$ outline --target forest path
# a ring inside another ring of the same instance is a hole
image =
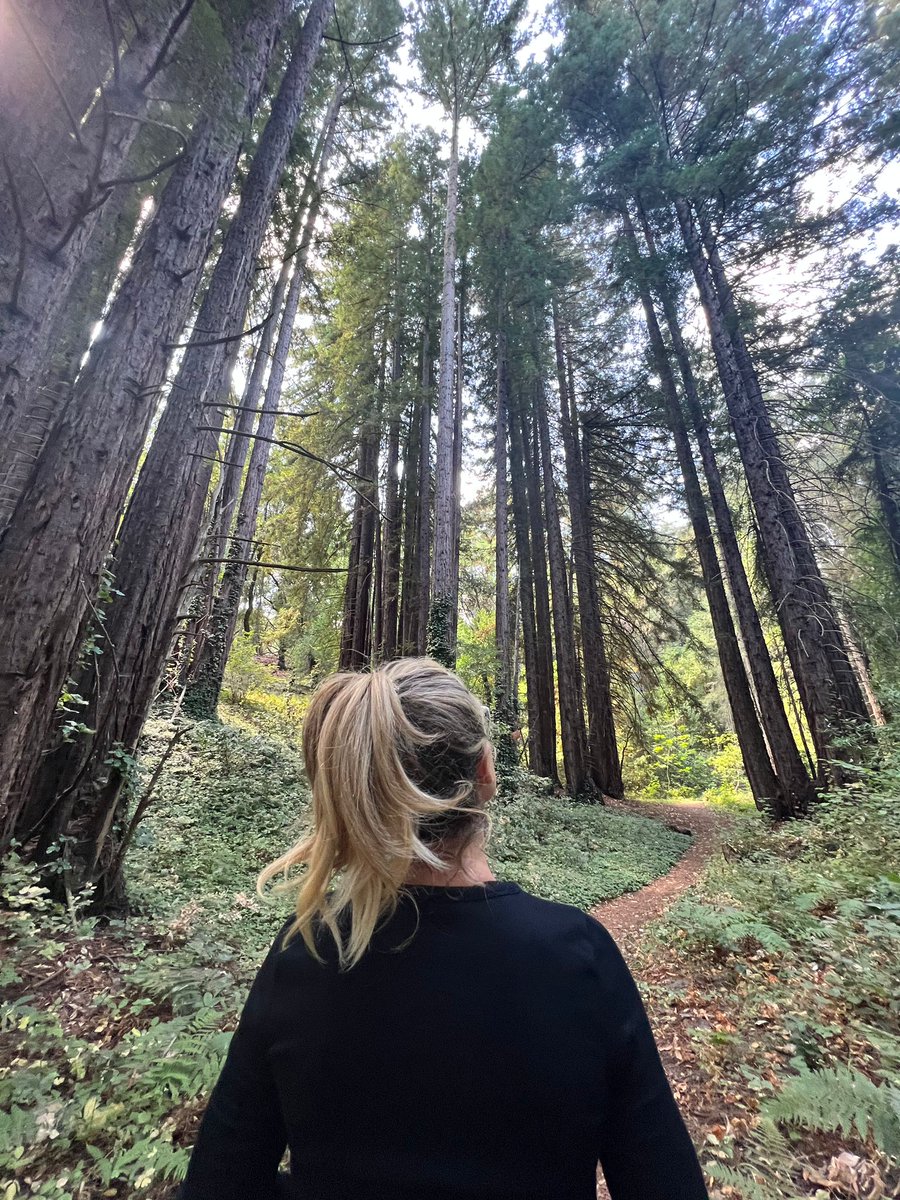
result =
[[[721,832],[728,824],[727,813],[702,803],[681,804],[617,801],[614,807],[659,821],[673,828],[692,833],[691,845],[672,870],[635,892],[625,894],[595,907],[591,912],[612,934],[628,960],[647,925],[661,916],[682,893],[696,882],[717,844]]]
[[[639,984],[642,976],[639,950],[644,932],[649,924],[662,916],[674,901],[698,880],[706,863],[714,852],[722,832],[729,823],[728,815],[723,811],[701,803],[681,804],[617,801],[615,807],[660,821],[681,831],[692,833],[692,844],[672,870],[641,889],[596,906],[591,912],[613,935]],[[694,1089],[690,1071],[677,1050],[679,1034],[671,1028],[671,1019],[651,1009],[650,1015],[661,1057],[688,1126],[697,1146],[702,1142],[704,1119],[700,1112],[695,1112]],[[601,1172],[598,1168],[597,1200],[611,1200]]]

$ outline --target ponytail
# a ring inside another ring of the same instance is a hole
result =
[[[341,968],[351,968],[364,954],[379,923],[394,911],[411,867],[419,863],[441,871],[449,866],[439,850],[460,850],[483,825],[484,818],[474,799],[477,765],[490,745],[483,708],[456,676],[430,659],[399,659],[367,673],[339,673],[328,678],[315,693],[304,722],[303,751],[312,794],[312,831],[260,874],[259,889],[279,873],[285,887],[296,888],[296,915],[285,941],[300,934],[313,955],[321,958],[314,942],[317,926],[324,926],[335,941]],[[299,878],[290,874],[296,868],[304,868]]]

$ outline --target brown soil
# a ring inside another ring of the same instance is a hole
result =
[[[727,820],[720,811],[701,804],[674,804],[617,802],[616,806],[642,816],[652,817],[673,828],[694,835],[690,847],[671,871],[638,891],[626,894],[598,906],[591,912],[613,935],[627,959],[635,941],[641,934],[647,924],[660,917],[677,897],[696,882],[718,841],[718,837]]]
[[[639,982],[649,982],[655,974],[639,954],[644,933],[648,925],[660,918],[675,900],[698,880],[706,863],[715,850],[728,818],[722,812],[701,804],[680,805],[618,802],[617,806],[639,815],[652,817],[677,830],[691,833],[693,839],[687,851],[671,871],[643,888],[597,906],[592,913],[612,934]],[[654,1012],[651,1007],[650,1015],[662,1059],[674,1091],[696,1144],[701,1142],[710,1119],[710,1096],[701,1096],[714,1081],[697,1079],[688,1040],[679,1026],[687,1014]],[[598,1200],[610,1200],[602,1175],[598,1173]]]

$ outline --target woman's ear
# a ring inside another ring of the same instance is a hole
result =
[[[475,774],[475,788],[480,807],[484,806],[497,792],[497,779],[492,748],[487,747],[478,762]]]

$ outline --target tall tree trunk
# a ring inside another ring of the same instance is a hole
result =
[[[711,334],[715,358],[762,538],[763,560],[793,670],[819,762],[819,772],[839,779],[841,771],[829,761],[841,757],[836,740],[848,720],[858,725],[868,722],[865,704],[842,639],[831,597],[822,577],[794,493],[741,329],[734,301],[711,234],[707,231],[705,251],[686,200],[677,200],[676,213]]]
[[[531,431],[522,405],[520,392],[517,410],[510,416],[511,430],[518,433],[516,452],[521,462],[526,495],[531,555],[531,566],[535,603],[536,657],[537,735],[536,744],[539,748],[537,773],[552,779],[558,785],[556,709],[553,663],[552,627],[545,536],[537,446],[531,444],[536,433]]]
[[[116,190],[104,207],[104,220],[95,233],[90,255],[81,262],[69,290],[66,304],[57,314],[53,327],[50,356],[38,365],[30,401],[15,414],[16,430],[0,448],[0,533],[9,520],[58,416],[64,409],[82,360],[89,346],[92,328],[102,315],[127,248],[138,236],[140,198],[137,188],[121,188]]]
[[[108,765],[108,747],[118,743],[134,751],[173,637],[180,598],[198,542],[218,434],[205,425],[205,397],[221,393],[230,342],[208,345],[209,339],[238,333],[235,324],[242,321],[254,267],[330,8],[325,0],[314,0],[300,33],[245,182],[239,206],[226,235],[186,353],[121,526],[112,569],[122,594],[111,607],[103,631],[118,672],[86,680],[97,732],[91,740],[78,796],[73,796],[77,867],[96,883],[95,900],[100,906],[121,901],[120,880],[106,871],[122,812],[120,774]]]
[[[431,499],[432,490],[431,467],[432,362],[430,350],[430,330],[427,320],[423,329],[422,346],[422,373],[421,377],[422,407],[418,468],[418,494],[417,554],[418,578],[417,589],[418,605],[416,651],[420,656],[430,649],[430,634],[431,558],[432,548]]]
[[[46,201],[40,185],[40,177],[62,149],[74,143],[74,131],[112,67],[114,45],[102,3],[70,5],[61,0],[31,0],[25,3],[4,3],[3,24],[3,71],[0,75],[0,142],[23,185],[35,190],[22,196],[29,211]],[[0,233],[0,255],[5,258],[8,252],[3,237],[15,238],[15,224],[5,206],[10,198],[4,195],[2,213],[4,227]],[[24,170],[33,158],[36,169]],[[122,26],[126,34],[133,26]]]
[[[437,412],[438,424],[435,463],[434,527],[434,561],[433,584],[429,618],[429,649],[434,656],[448,665],[453,665],[455,658],[451,619],[454,533],[453,482],[454,400],[454,345],[456,246],[459,158],[459,113],[453,109],[444,232],[442,289]]]
[[[317,173],[299,242],[284,259],[293,266],[283,306],[277,309],[273,306],[271,324],[278,328],[259,422],[252,438],[252,450],[222,579],[211,612],[209,636],[199,648],[184,702],[185,708],[198,716],[209,718],[215,714],[224,677],[225,668],[234,638],[240,601],[252,554],[264,480],[271,448],[310,249],[321,206],[323,178],[332,152],[340,103],[329,108]],[[337,89],[342,99],[345,88]]]
[[[5,187],[9,191],[15,220],[11,232],[20,245],[0,277],[0,301],[4,303],[0,320],[0,476],[23,474],[15,466],[19,454],[28,454],[27,433],[36,408],[46,407],[52,397],[40,396],[41,367],[52,358],[54,325],[70,294],[79,267],[86,258],[100,263],[106,241],[100,228],[105,201],[116,188],[128,184],[123,175],[131,148],[146,116],[148,100],[161,79],[153,70],[162,49],[173,45],[188,25],[194,0],[171,0],[156,7],[153,17],[141,26],[83,119],[71,127],[56,122],[55,150],[46,154],[40,178],[26,160],[13,164],[5,158]],[[172,156],[181,148],[177,137],[173,137]]]
[[[0,592],[17,595],[17,604],[0,618],[0,757],[5,769],[0,784],[0,851],[8,845],[40,764],[63,683],[71,672],[99,589],[102,570],[164,377],[170,346],[181,332],[235,166],[243,127],[254,112],[281,29],[292,5],[287,0],[255,6],[236,36],[230,70],[223,70],[222,93],[195,127],[188,150],[174,170],[131,266],[104,322],[104,334],[80,374],[63,415],[51,434],[0,544]]]
[[[539,458],[542,477],[552,598],[552,609],[560,718],[560,729],[567,788],[572,796],[591,798],[596,795],[596,787],[591,776],[583,709],[579,685],[579,676],[570,597],[567,582],[566,554],[563,542],[553,471],[548,415],[543,379],[537,378],[534,385],[534,409],[538,443],[535,453]]]
[[[371,602],[374,573],[378,487],[379,431],[377,412],[364,435],[364,457],[357,501],[361,507],[359,551],[355,576],[356,593],[354,606],[355,622],[353,627],[349,662],[345,665],[351,669],[360,669],[368,664],[371,656]]]
[[[249,567],[248,561],[254,557],[254,543],[264,483],[281,397],[305,270],[305,260],[317,214],[315,201],[310,209],[280,320],[270,372],[258,426],[252,439],[252,449],[221,583],[214,603],[209,632],[195,667],[192,682],[185,696],[185,709],[199,716],[209,717],[215,714],[223,681],[225,668],[235,633],[241,598]]]
[[[452,494],[453,532],[451,564],[450,611],[450,632],[454,663],[458,636],[459,598],[459,579],[462,513],[461,494],[462,453],[463,449],[463,407],[465,312],[466,298],[466,262],[463,258],[460,273],[460,278],[456,332],[455,385],[452,467]]]
[[[331,154],[338,118],[347,86],[343,78],[335,88],[312,156],[304,185],[286,241],[282,264],[270,298],[269,317],[263,329],[233,427],[228,436],[220,485],[215,495],[206,546],[206,554],[211,560],[200,571],[195,595],[189,608],[196,614],[185,629],[184,641],[193,661],[200,661],[209,620],[212,612],[219,578],[224,572],[219,564],[226,556],[229,531],[237,510],[251,433],[259,418],[259,409],[272,356],[272,347],[279,328],[292,271],[304,269],[321,200],[317,187]],[[189,659],[185,664],[185,679],[194,678]],[[224,388],[228,386],[233,368],[226,366]],[[236,354],[241,342],[235,340],[231,347]],[[215,410],[216,403],[207,403],[207,409]],[[308,215],[315,207],[312,221]]]
[[[757,715],[736,632],[732,620],[722,574],[673,374],[657,318],[633,226],[627,210],[623,210],[622,219],[627,242],[635,265],[635,275],[656,371],[660,379],[666,422],[672,435],[683,480],[685,500],[694,535],[722,673],[745,770],[756,803],[779,817],[794,815],[790,807],[791,801],[774,772]]]
[[[400,651],[402,655],[416,654],[418,645],[419,587],[420,572],[418,562],[419,541],[418,536],[419,518],[418,513],[422,497],[422,490],[419,478],[419,466],[422,418],[423,414],[421,404],[415,400],[410,416],[404,456],[403,487],[403,564],[402,597],[399,625],[400,629]]]
[[[391,413],[389,418],[386,455],[385,508],[382,535],[382,588],[383,592],[382,633],[379,649],[382,659],[386,661],[395,657],[397,652],[400,585],[401,522],[400,484],[398,473],[401,417],[396,398],[396,389],[402,374],[401,322],[398,314],[392,343],[391,364]]]
[[[494,437],[495,507],[495,572],[496,576],[495,631],[496,660],[495,673],[495,712],[498,720],[511,730],[515,722],[515,700],[513,692],[513,640],[510,616],[509,539],[509,489],[507,471],[507,436],[510,395],[509,353],[506,305],[501,297],[498,307],[496,347],[497,364],[496,387],[496,416]]]
[[[814,786],[805,766],[790,725],[747,574],[687,348],[682,333],[676,305],[657,252],[652,229],[639,205],[639,213],[643,235],[650,256],[655,289],[660,300],[682,382],[684,398],[699,450],[723,558],[757,701],[759,717],[764,730],[774,768],[786,797],[786,808],[791,812],[804,812],[814,798]]]
[[[510,474],[513,521],[515,536],[522,628],[523,654],[525,666],[529,764],[532,773],[555,779],[555,753],[548,741],[546,725],[542,718],[542,708],[552,707],[554,702],[552,690],[547,696],[539,659],[534,587],[533,561],[530,536],[528,504],[524,475],[524,461],[521,429],[516,415],[506,407],[510,447]],[[511,394],[507,389],[506,398],[508,402]]]
[[[357,607],[359,588],[357,583],[362,553],[363,512],[364,504],[361,494],[357,490],[354,501],[349,541],[348,564],[343,598],[341,634],[338,665],[340,670],[349,670],[353,667],[355,634],[358,617]],[[365,476],[368,453],[367,439],[362,438],[357,455],[356,476],[361,477]]]
[[[596,568],[590,534],[589,502],[585,485],[572,371],[559,312],[554,302],[553,313],[557,372],[560,404],[560,423],[565,455],[573,556],[584,664],[585,696],[588,714],[588,741],[592,779],[603,794],[615,797],[623,796],[623,787],[612,705],[610,670],[602,624]]]
[[[839,606],[836,610],[843,638],[862,689],[868,713],[873,725],[886,726],[887,720],[872,682],[867,656],[855,635],[847,617]]]

